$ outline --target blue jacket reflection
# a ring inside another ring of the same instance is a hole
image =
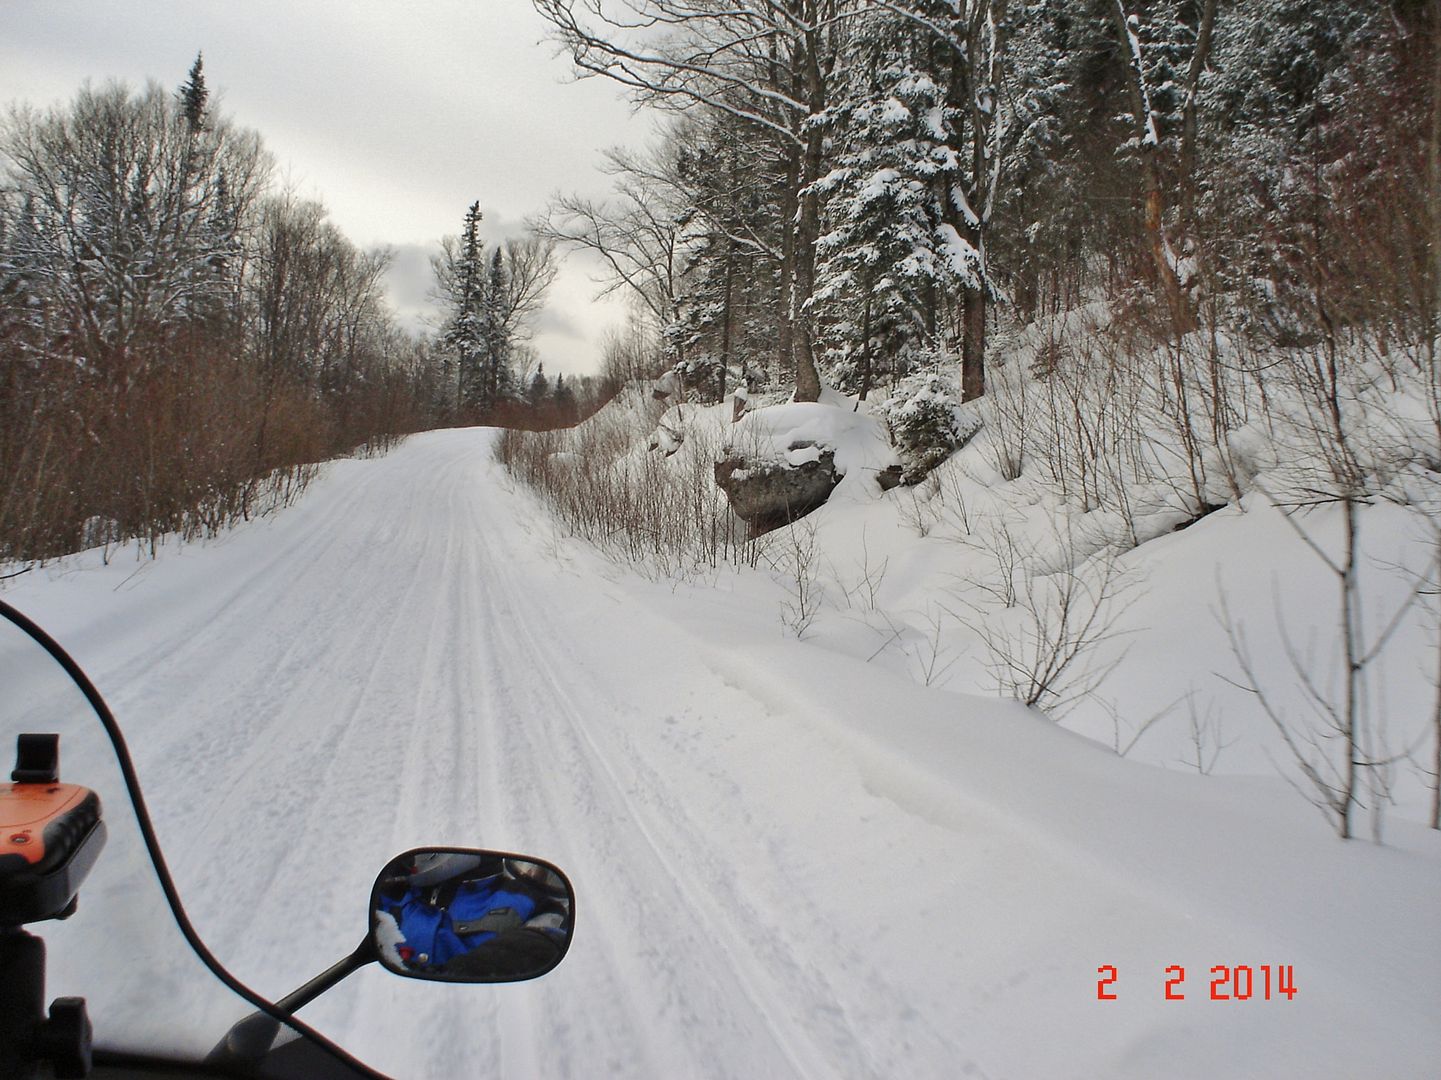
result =
[[[499,932],[520,927],[536,913],[537,903],[534,897],[505,887],[513,882],[497,875],[486,879],[464,881],[453,887],[453,896],[434,889],[409,890],[399,899],[383,899],[380,908],[394,917],[406,941],[399,947],[400,955],[408,966],[419,969],[441,968],[452,959],[494,939]]]

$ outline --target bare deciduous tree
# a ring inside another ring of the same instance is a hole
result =
[[[581,74],[607,77],[628,88],[638,100],[664,108],[683,110],[698,105],[710,107],[776,140],[784,156],[786,177],[780,219],[786,223],[781,270],[784,299],[779,347],[794,359],[797,400],[817,401],[820,386],[811,332],[802,314],[815,285],[815,246],[820,232],[819,196],[814,187],[824,166],[824,131],[813,121],[829,104],[846,16],[856,8],[856,0],[741,0],[723,5],[696,4],[681,0],[531,0]]]
[[[607,266],[609,280],[600,292],[601,297],[624,289],[652,315],[661,330],[679,320],[684,266],[681,214],[684,208],[678,184],[660,159],[660,150],[642,156],[614,148],[606,153],[605,171],[615,177],[616,198],[607,204],[572,194],[554,197],[546,215],[531,223],[536,233],[553,242],[594,253]]]

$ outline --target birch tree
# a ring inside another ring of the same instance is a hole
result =
[[[814,288],[815,248],[820,228],[820,193],[814,188],[824,165],[824,132],[814,120],[829,106],[847,16],[855,11],[862,0],[737,0],[726,5],[679,0],[531,0],[582,76],[604,76],[629,89],[637,101],[679,111],[702,106],[720,111],[777,141],[786,178],[780,217],[786,224],[782,247],[781,274],[783,299],[778,348],[793,364],[797,400],[815,401],[821,392],[811,331],[803,312]]]

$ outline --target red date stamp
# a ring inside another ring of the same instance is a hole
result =
[[[1293,965],[1244,965],[1215,965],[1210,968],[1209,1001],[1294,1000],[1297,993]],[[1186,968],[1180,965],[1170,965],[1164,969],[1161,987],[1164,1000],[1181,1001],[1186,999]],[[1097,1001],[1118,1001],[1119,970],[1113,965],[1101,965],[1097,970]]]

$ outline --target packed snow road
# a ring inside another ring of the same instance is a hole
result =
[[[1390,848],[1336,843],[1284,785],[1190,777],[1125,762],[1018,709],[923,688],[781,636],[775,613],[736,591],[655,585],[622,575],[558,539],[531,497],[508,487],[485,430],[419,435],[383,459],[335,463],[299,505],[210,544],[102,565],[94,554],[24,578],[5,595],[67,643],[126,725],[182,894],[214,951],[255,988],[279,997],[355,947],[373,874],[397,851],[422,844],[476,845],[533,853],[565,867],[579,895],[575,944],[561,968],[537,982],[497,987],[437,987],[366,969],[309,1008],[304,1017],[368,1062],[396,1076],[851,1077],[1427,1076],[1441,1052],[1434,1016],[1441,1010],[1441,850],[1423,829],[1402,829]],[[164,927],[135,865],[135,844],[119,828],[77,919],[54,930],[52,993],[87,993],[98,1030],[189,1048],[208,1046],[237,1014],[233,1002],[207,1000],[205,979]],[[1210,1001],[1211,966],[1291,966],[1296,999]],[[1118,967],[1118,1001],[1097,1001],[1098,966]],[[1166,965],[1185,966],[1184,1001],[1165,1001]],[[132,955],[105,967],[119,936],[133,942]],[[80,750],[68,766],[98,768],[99,751]],[[113,819],[122,797],[101,786]]]

